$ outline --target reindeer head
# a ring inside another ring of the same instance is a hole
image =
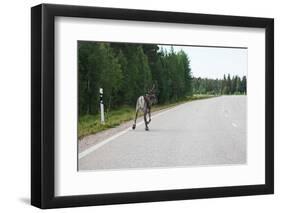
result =
[[[149,99],[151,104],[156,104],[157,102],[157,98],[155,90],[155,85],[153,84],[152,88],[148,90],[147,96]]]

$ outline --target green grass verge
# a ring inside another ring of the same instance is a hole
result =
[[[78,130],[78,135],[79,139],[80,139],[88,135],[94,134],[102,131],[107,129],[115,127],[125,122],[133,119],[135,115],[135,107],[124,106],[123,107],[119,109],[113,110],[110,112],[105,114],[105,120],[106,120],[105,124],[101,124],[100,121],[100,115],[89,115],[81,116],[79,117]],[[162,105],[156,105],[152,107],[152,112],[158,111],[161,110],[175,106],[186,102],[203,99],[214,97],[217,97],[213,95],[192,95],[194,96],[187,97],[184,99],[176,102],[164,104]],[[138,115],[141,116],[142,114]]]

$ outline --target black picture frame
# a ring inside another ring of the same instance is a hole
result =
[[[85,206],[98,205],[132,203],[207,198],[268,194],[274,193],[274,20],[270,18],[263,18],[217,15],[171,12],[106,8],[98,7],[76,6],[46,4],[42,4],[31,8],[31,204],[37,207],[45,209],[50,208]],[[266,33],[265,64],[265,95],[265,116],[265,134],[265,184],[257,185],[235,186],[231,186],[208,188],[186,189],[137,192],[104,194],[61,196],[57,197],[54,195],[55,183],[54,156],[55,144],[55,115],[54,54],[55,47],[54,40],[54,21],[57,16],[69,17],[92,18],[96,18],[118,20],[126,20],[152,22],[173,23],[191,24],[264,28]]]

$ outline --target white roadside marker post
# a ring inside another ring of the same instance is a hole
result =
[[[103,88],[100,88],[99,93],[100,91],[100,105],[101,119],[101,124],[105,124],[104,113],[103,97]]]

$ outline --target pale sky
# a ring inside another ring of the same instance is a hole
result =
[[[175,52],[182,50],[188,55],[191,62],[191,68],[193,77],[210,78],[216,79],[214,78],[222,79],[224,74],[237,75],[241,77],[247,74],[247,49],[237,48],[228,48],[206,47],[182,46],[173,46]],[[167,50],[169,53],[171,49],[171,45],[159,45],[159,47]]]

